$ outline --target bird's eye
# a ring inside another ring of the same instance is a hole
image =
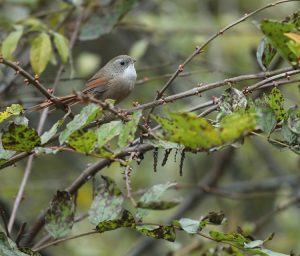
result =
[[[119,63],[123,66],[126,64],[124,63],[126,62],[122,61]]]

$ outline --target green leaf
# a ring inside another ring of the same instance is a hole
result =
[[[131,120],[125,123],[121,132],[119,136],[118,145],[121,148],[123,148],[133,141],[135,133],[137,129],[137,126],[142,115],[142,110],[141,110],[134,112],[131,117]]]
[[[277,52],[275,48],[273,48],[271,44],[268,42],[267,38],[264,37],[259,44],[258,47],[256,54],[256,57],[259,65],[263,71],[266,71],[270,64]]]
[[[256,249],[251,249],[247,250],[252,254],[254,255],[269,256],[290,256],[290,254],[284,254],[272,251],[268,249],[262,248],[254,248]]]
[[[12,60],[13,58],[13,53],[17,47],[19,41],[23,33],[23,29],[19,29],[10,33],[5,39],[2,44],[1,52],[4,58],[8,60]]]
[[[114,220],[118,219],[119,214],[122,212],[123,208],[122,206],[124,201],[124,197],[121,191],[117,186],[115,182],[110,178],[105,176],[101,176],[101,182],[97,188],[94,197],[91,207],[89,210],[89,220],[91,224],[97,225],[103,221]]]
[[[101,111],[101,107],[100,109],[96,104],[91,103],[83,108],[80,113],[76,115],[72,121],[68,123],[65,130],[60,134],[59,139],[60,145],[61,145],[69,138],[72,133],[84,127],[95,119]]]
[[[139,225],[141,226],[136,226],[136,230],[145,235],[152,238],[158,239],[162,239],[173,242],[175,241],[176,237],[175,229],[172,225],[168,226],[160,225]]]
[[[227,241],[232,242],[237,245],[243,247],[244,247],[244,244],[250,242],[250,240],[242,235],[238,233],[225,233],[217,231],[210,231],[209,233],[212,238],[219,242],[223,241]]]
[[[99,223],[96,227],[96,230],[100,233],[102,233],[108,231],[114,230],[121,227],[126,227],[135,228],[136,224],[133,216],[129,211],[125,210],[124,209],[122,215],[120,219],[110,220],[103,221]]]
[[[27,255],[32,256],[41,256],[41,254],[37,252],[33,252],[30,248],[19,248],[19,250]]]
[[[281,129],[281,133],[283,137],[288,143],[289,144],[291,144],[295,142],[297,138],[297,134],[294,133],[289,127],[287,123],[288,122],[284,122]]]
[[[133,57],[138,60],[144,55],[148,47],[149,41],[146,39],[142,39],[134,43],[130,50],[129,55]]]
[[[85,132],[81,130],[78,130],[71,134],[68,140],[68,144],[77,151],[83,153],[87,153],[85,154],[91,153],[94,149],[96,144],[97,138],[97,137],[94,131],[92,130]]]
[[[104,146],[104,145],[116,136],[119,135],[122,130],[123,126],[123,123],[120,121],[114,121],[101,125],[101,127],[95,130],[95,132],[97,136],[97,146],[100,147]]]
[[[41,254],[32,252],[30,249],[27,249],[26,253],[21,252],[24,250],[19,250],[14,242],[9,238],[2,232],[0,232],[0,255],[3,256],[26,256],[30,255],[35,256],[41,256],[39,255]]]
[[[12,116],[16,116],[21,114],[23,111],[23,107],[21,105],[17,104],[12,104],[11,106],[7,107],[5,111],[1,112],[0,113],[0,123]]]
[[[289,114],[288,121],[288,126],[291,131],[298,135],[300,134],[300,109],[294,109],[296,110],[291,110]]]
[[[173,199],[175,200],[161,201],[163,200],[154,201],[146,202],[148,203],[142,202],[138,202],[137,205],[138,208],[148,209],[155,210],[167,210],[175,207],[179,204],[180,204],[182,200],[180,199]]]
[[[277,51],[286,59],[291,63],[293,64],[293,65],[297,63],[297,58],[295,54],[291,51],[287,44],[289,42],[289,38],[287,38],[284,34],[292,31],[296,28],[294,24],[290,23],[277,21],[267,20],[263,20],[261,23],[261,29],[264,34],[268,39],[268,40]]]
[[[164,192],[169,188],[175,185],[172,183],[168,182],[164,184],[159,184],[155,185],[147,190],[138,201],[138,204],[146,205],[154,201],[158,201]],[[136,217],[139,219],[141,219],[143,218],[147,215],[149,211],[144,209],[138,208],[136,213]]]
[[[260,129],[266,133],[269,134],[273,131],[276,126],[277,123],[276,116],[273,110],[268,106],[260,106],[256,108],[257,116],[257,123]]]
[[[247,100],[243,92],[235,88],[231,87],[227,89],[226,89],[224,93],[222,94],[219,105],[220,107],[221,112],[228,114],[233,112],[239,109],[245,109],[247,106]]]
[[[159,140],[159,139],[157,140],[145,140],[145,143],[149,144],[155,147],[155,148],[170,149],[181,149],[183,146],[177,143],[172,142],[164,140]]]
[[[65,119],[61,119],[55,123],[48,131],[44,132],[41,136],[41,144],[43,145],[49,141],[57,132],[58,128],[63,124],[64,120]]]
[[[60,151],[58,150],[60,149],[55,149],[46,147],[35,147],[34,150],[35,154],[39,155],[42,154],[55,154]]]
[[[250,249],[262,246],[264,243],[264,241],[262,240],[255,240],[244,244],[244,248],[246,249]]]
[[[279,122],[285,119],[287,115],[287,111],[284,108],[284,98],[281,92],[278,88],[274,87],[271,92],[267,97],[266,100],[268,104],[275,114],[278,122]]]
[[[61,59],[63,63],[66,63],[69,57],[70,50],[69,49],[69,42],[67,38],[64,35],[54,32],[54,42]]]
[[[81,27],[79,38],[81,40],[92,40],[96,39],[102,35],[109,33],[114,27],[123,17],[126,13],[132,9],[136,3],[142,0],[129,0],[125,1],[121,0],[116,0],[110,6],[110,8],[105,8],[105,13],[101,13],[101,16],[91,16],[89,20]]]
[[[190,234],[195,234],[199,232],[202,229],[200,223],[201,223],[200,221],[187,218],[181,218],[180,220],[176,221],[176,225],[177,225],[186,232]]]
[[[72,228],[74,221],[74,215],[75,207],[74,200],[70,194],[66,191],[57,191],[57,193],[52,200],[49,208],[45,217],[46,226],[45,227],[51,236],[56,239],[59,238],[64,237],[69,234]]]
[[[40,74],[44,71],[47,66],[47,65],[51,58],[52,54],[52,47],[50,38],[48,34],[44,32],[42,32],[36,37],[35,37],[31,43],[30,56],[30,61],[32,68],[35,73],[39,75]]]
[[[206,119],[199,117],[192,113],[168,113],[171,119],[167,119],[159,117],[155,117],[155,120],[161,125],[165,132],[163,137],[167,140],[185,145],[187,147],[195,149],[199,148],[208,149],[228,143],[240,138],[243,135],[255,129],[256,123],[254,114],[242,110],[239,112],[235,112],[224,117],[221,122],[220,127],[215,127],[209,123]]]
[[[24,125],[16,125],[12,123],[12,124],[9,125],[8,130],[3,133],[2,138],[2,144],[4,149],[12,150],[17,151],[21,151],[30,152],[34,147],[39,145],[41,144],[41,140],[37,133],[37,131]]]

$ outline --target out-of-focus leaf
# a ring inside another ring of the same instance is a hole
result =
[[[7,107],[5,111],[1,112],[0,113],[0,123],[12,116],[16,116],[21,114],[23,111],[23,107],[21,105],[17,104],[12,104],[11,106]]]
[[[208,223],[211,224],[220,225],[224,223],[226,219],[225,216],[225,214],[221,211],[219,212],[211,212],[202,219],[204,220],[208,220]]]
[[[56,133],[59,127],[63,124],[64,120],[65,119],[61,119],[55,123],[48,131],[44,132],[41,136],[41,143],[42,145],[48,142]]]
[[[175,207],[179,204],[181,203],[181,199],[173,199],[175,200],[170,200],[166,201],[162,200],[155,201],[151,201],[147,203],[142,202],[138,202],[137,205],[138,208],[148,209],[155,210],[165,210],[170,209]]]
[[[106,232],[107,231],[114,230],[118,228],[123,227],[135,228],[136,225],[135,220],[133,216],[129,211],[125,210],[124,209],[122,215],[120,219],[108,220],[100,222],[96,227],[96,230],[100,233]]]
[[[291,33],[285,33],[285,35],[291,39],[293,39],[287,43],[288,46],[293,53],[299,58],[300,56],[300,35],[295,33],[289,32]]]
[[[291,130],[293,132],[299,135],[300,133],[300,109],[296,109],[291,111],[290,111],[288,119],[288,126]]]
[[[262,240],[255,240],[244,244],[244,248],[246,249],[250,249],[262,246],[264,243],[264,241]]]
[[[105,13],[102,13],[101,16],[93,16],[82,26],[79,37],[80,40],[91,40],[96,39],[102,35],[109,33],[118,22],[118,21],[122,19],[125,14],[133,8],[135,4],[141,0],[129,0],[125,1],[121,0],[116,0],[110,7],[105,9]]]
[[[231,113],[237,110],[238,109],[245,109],[247,105],[247,100],[243,92],[235,88],[231,87],[227,89],[226,89],[222,96],[221,97],[219,105],[220,107],[221,112],[223,112],[227,114]]]
[[[91,103],[83,108],[79,114],[75,116],[73,120],[67,124],[66,129],[60,134],[59,139],[60,145],[62,145],[69,137],[72,133],[84,127],[96,118],[101,111],[101,109],[95,104]]]
[[[16,125],[12,123],[12,124],[9,125],[8,130],[5,131],[2,135],[2,144],[4,149],[12,150],[17,151],[21,151],[30,152],[34,147],[39,145],[41,144],[41,140],[39,136],[38,135],[36,130],[23,125]]]
[[[295,54],[291,51],[287,44],[289,40],[284,34],[292,31],[296,28],[294,24],[290,23],[276,21],[268,20],[263,20],[261,23],[261,29],[264,34],[268,39],[268,40],[277,51],[286,59],[291,63],[294,64],[298,63],[297,62],[297,58]]]
[[[139,225],[141,226],[136,226],[136,230],[145,235],[154,238],[159,239],[163,239],[169,241],[174,242],[176,238],[176,235],[174,227],[171,225],[172,226],[156,225]]]
[[[133,141],[135,133],[137,129],[137,126],[141,117],[142,113],[142,111],[140,110],[135,112],[134,112],[131,117],[131,120],[124,124],[123,128],[119,136],[118,145],[121,148],[125,147],[129,143]]]
[[[287,112],[284,108],[284,98],[281,92],[278,88],[274,87],[271,92],[267,97],[266,100],[268,104],[273,110],[276,116],[278,122],[279,122],[285,119],[287,114]]]
[[[284,139],[290,144],[294,143],[295,142],[297,138],[297,134],[294,133],[289,127],[287,123],[288,122],[284,122],[281,129],[281,133]]]
[[[101,125],[101,127],[95,130],[95,132],[97,136],[97,146],[101,147],[103,146],[112,139],[116,136],[119,135],[123,127],[123,123],[120,121],[114,121]]]
[[[29,122],[29,121],[30,120],[23,115],[19,115],[21,116],[16,116],[14,119],[14,124],[19,125],[21,125],[28,126]]]
[[[200,221],[187,218],[182,218],[179,220],[173,221],[173,225],[174,224],[178,227],[182,229],[186,232],[190,234],[195,234],[199,232],[202,228],[200,224],[201,223]]]
[[[0,255],[3,256],[29,256],[27,255],[34,256],[39,256],[41,255],[37,252],[33,252],[29,249],[24,250],[22,249],[18,249],[16,244],[2,232],[0,232]]]
[[[67,38],[63,35],[55,32],[53,35],[54,35],[54,42],[61,59],[63,63],[66,63],[69,57],[70,50],[69,49],[69,42]]]
[[[58,150],[60,149],[55,149],[44,147],[35,147],[34,150],[35,154],[39,155],[40,154],[55,154],[60,151]]]
[[[244,244],[247,243],[252,242],[247,238],[246,238],[242,235],[238,233],[225,233],[218,231],[210,231],[209,233],[211,237],[217,241],[221,242],[222,241],[226,241],[233,242],[233,243],[238,245],[239,246],[244,247]]]
[[[105,176],[101,176],[101,182],[96,189],[93,202],[89,211],[89,220],[91,224],[97,225],[103,221],[114,220],[118,219],[119,214],[122,212],[123,208],[122,206],[124,201],[124,197],[122,193],[114,181],[110,178]]]
[[[41,256],[41,254],[37,252],[33,252],[30,248],[19,248],[19,250],[27,255],[32,256]]]
[[[266,71],[270,64],[277,52],[277,50],[270,44],[266,38],[263,38],[259,44],[258,47],[256,54],[256,57],[259,65],[263,71]]]
[[[94,149],[97,141],[97,137],[94,131],[92,130],[85,132],[81,130],[78,130],[71,134],[68,140],[68,144],[77,151],[83,153],[87,153],[85,154],[91,153]]]
[[[273,131],[276,126],[277,123],[276,116],[273,110],[268,106],[260,106],[256,108],[257,118],[257,123],[260,129],[266,133],[269,134]]]
[[[254,248],[256,249],[251,249],[247,250],[252,254],[254,255],[269,256],[288,256],[291,254],[287,255],[289,254],[284,254],[272,251],[268,249],[264,248]]]
[[[285,33],[286,36],[295,41],[295,42],[300,44],[300,35],[295,33],[289,32],[291,33]]]
[[[138,60],[144,55],[148,47],[149,41],[145,39],[142,39],[138,41],[134,43],[134,44],[131,48],[129,54],[131,56]]]
[[[10,33],[4,40],[2,43],[2,45],[1,52],[4,58],[8,60],[12,60],[13,58],[13,53],[17,47],[19,41],[23,33],[23,29],[19,29]]]
[[[64,191],[57,191],[57,193],[52,200],[49,208],[45,217],[46,226],[45,227],[51,236],[56,239],[68,235],[72,228],[74,221],[74,211],[75,209],[74,200],[68,192]]]
[[[35,73],[39,75],[40,74],[44,71],[47,66],[47,65],[51,58],[52,54],[52,47],[50,38],[48,34],[44,32],[42,32],[36,37],[35,37],[31,43],[30,56],[30,61],[32,68]]]
[[[149,203],[154,201],[158,201],[162,195],[166,190],[174,185],[174,183],[166,182],[168,183],[163,184],[159,184],[155,185],[147,190],[138,201],[138,204],[149,204]],[[139,219],[141,219],[147,215],[149,211],[147,210],[138,208],[136,213],[136,217]]]

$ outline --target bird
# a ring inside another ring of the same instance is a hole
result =
[[[115,100],[115,104],[119,103],[127,97],[134,88],[137,76],[134,64],[136,61],[135,59],[127,55],[120,55],[115,57],[109,61],[93,76],[87,81],[85,85],[81,91],[82,94],[86,95],[90,94],[97,99],[102,100],[111,99]],[[71,106],[80,102],[80,100],[77,95],[73,94],[68,95],[57,98],[60,102],[68,106]],[[29,112],[38,111],[55,105],[54,102],[47,100],[29,109]]]

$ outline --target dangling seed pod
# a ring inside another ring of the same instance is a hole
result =
[[[181,177],[183,174],[183,165],[185,157],[185,150],[183,149],[181,153],[180,166],[180,168],[179,173]]]
[[[158,148],[155,148],[153,151],[153,161],[154,159],[153,164],[154,172],[157,172],[157,168],[158,158]]]
[[[169,156],[172,150],[173,149],[166,149],[165,152],[163,160],[161,165],[164,166],[165,166],[165,165],[167,162]]]

